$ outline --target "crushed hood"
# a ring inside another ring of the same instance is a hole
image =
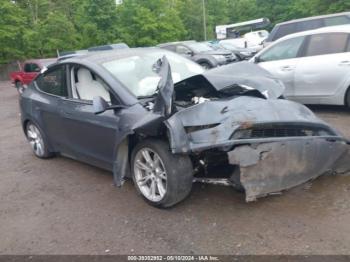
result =
[[[181,85],[182,82],[187,81],[201,81],[201,78],[203,78],[214,88],[218,91],[225,91],[234,86],[240,86],[248,89],[249,90],[257,90],[267,98],[276,98],[280,97],[283,93],[285,88],[282,82],[278,79],[274,77],[267,71],[256,65],[252,63],[246,62],[238,62],[219,67],[206,71],[202,74],[193,76],[180,82],[175,84],[175,92],[177,86]],[[238,89],[236,95],[240,95]]]
[[[153,69],[158,73],[161,78],[158,85],[158,93],[156,97],[153,111],[164,116],[170,116],[173,108],[172,104],[174,99],[176,96],[176,91],[182,86],[184,82],[189,81],[202,85],[206,85],[210,88],[219,92],[225,93],[229,96],[239,95],[243,95],[248,92],[256,92],[258,97],[269,98],[273,99],[278,98],[283,94],[284,86],[281,81],[275,78],[265,70],[252,63],[246,62],[242,62],[226,65],[215,69],[209,70],[201,74],[193,76],[178,82],[174,85],[172,77],[170,64],[165,56],[154,64]]]

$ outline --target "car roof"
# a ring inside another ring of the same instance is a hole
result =
[[[182,44],[191,43],[198,42],[194,40],[187,40],[185,41],[181,41],[171,42],[159,44],[158,43],[157,47],[163,47],[173,45]]]
[[[37,64],[46,63],[50,63],[50,62],[54,63],[57,59],[58,58],[47,58],[43,59],[29,59],[24,61],[23,63],[39,63]]]
[[[306,21],[317,19],[325,18],[330,17],[334,17],[344,15],[350,15],[350,12],[344,12],[340,13],[330,14],[325,15],[315,16],[303,18],[291,20],[276,24],[276,26],[278,26],[292,23]]]
[[[143,48],[133,48],[117,49],[105,51],[99,51],[91,52],[77,56],[76,56],[59,61],[59,63],[65,63],[81,61],[88,61],[100,64],[110,61],[115,60],[121,59],[138,55],[142,55],[147,54],[154,52],[161,52],[165,53],[170,51],[154,47],[145,47]]]
[[[294,38],[300,36],[304,36],[321,33],[350,33],[350,24],[348,25],[341,25],[325,27],[320,28],[311,30],[304,31],[292,34],[287,35],[277,40],[276,43],[283,41],[287,39]]]

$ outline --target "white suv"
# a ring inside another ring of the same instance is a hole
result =
[[[350,25],[345,25],[341,26],[333,26],[310,31],[306,31],[286,36],[280,39],[261,51],[249,61],[258,63],[258,65],[267,70],[275,76],[283,81],[286,87],[285,93],[285,97],[305,104],[323,104],[346,105],[350,107]]]

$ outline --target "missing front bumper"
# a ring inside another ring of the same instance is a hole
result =
[[[262,143],[254,145],[244,145],[236,147],[233,151],[228,152],[229,163],[233,165],[238,165],[240,169],[240,181],[245,190],[247,202],[253,201],[260,197],[279,192],[299,185],[316,178],[325,173],[347,173],[350,169],[350,154],[349,145],[343,141],[333,141],[325,139],[316,138],[309,140],[299,140],[276,142]]]

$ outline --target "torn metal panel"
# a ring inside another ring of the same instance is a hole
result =
[[[171,73],[170,65],[165,55],[163,58],[158,60],[154,66],[154,70],[159,74],[160,78],[157,89],[158,90],[158,94],[155,99],[153,111],[160,114],[164,116],[168,116],[171,115],[174,90],[174,86]]]
[[[121,186],[123,183],[125,178],[130,174],[129,157],[129,136],[135,134],[146,137],[149,136],[159,136],[159,132],[163,122],[164,117],[162,115],[149,112],[141,114],[140,112],[144,112],[144,110],[140,104],[136,104],[124,110],[119,114],[118,124],[118,128],[116,132],[115,148],[113,156],[113,172],[114,184],[117,186]]]
[[[239,62],[208,70],[204,72],[200,75],[196,75],[192,77],[175,84],[175,93],[179,87],[180,89],[184,81],[196,82],[210,86],[216,90],[224,92],[225,89],[234,85],[237,86],[246,86],[259,91],[262,94],[268,98],[274,99],[279,97],[283,94],[285,87],[281,81],[273,76],[266,70],[252,63],[246,62]],[[239,91],[235,94],[239,95]],[[203,79],[207,82],[206,84]]]
[[[240,166],[240,182],[245,189],[247,202],[256,200],[257,198],[291,188],[306,182],[328,172],[333,172],[338,169],[339,161],[342,161],[345,168],[345,163],[344,158],[348,160],[346,165],[348,170],[350,169],[349,146],[345,141],[334,141],[318,138],[306,140],[299,140],[279,142],[265,143],[255,145],[245,145],[236,147],[233,151],[228,152],[229,164]]]
[[[343,138],[334,130],[318,118],[308,109],[304,106],[291,101],[276,99],[266,99],[244,96],[240,96],[228,99],[209,101],[186,108],[174,114],[169,118],[165,120],[165,122],[170,131],[171,141],[171,147],[174,153],[194,151],[198,151],[220,146],[227,146],[250,142],[240,140],[233,137],[234,132],[240,128],[247,128],[253,125],[264,123],[269,124],[276,123],[282,125],[298,125],[308,127],[313,127],[327,130],[327,135]],[[274,141],[280,138],[272,137]],[[263,142],[264,140],[259,139],[258,142]],[[196,128],[187,128],[189,127],[198,127]]]

